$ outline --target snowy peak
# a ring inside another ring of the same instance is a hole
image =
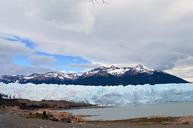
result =
[[[135,68],[140,70],[143,69],[141,70],[145,69],[145,66],[144,66],[140,64],[138,64]]]
[[[90,76],[103,74],[107,74],[115,76],[119,76],[125,74],[127,72],[132,71],[130,72],[141,73],[153,73],[154,70],[155,72],[155,70],[147,68],[145,66],[138,64],[137,66],[133,67],[121,67],[112,65],[108,67],[104,66],[96,68],[85,73],[84,72],[83,76],[87,75],[85,76]]]
[[[134,70],[139,73],[151,73],[155,71],[154,69],[150,69],[140,64],[136,65],[138,66],[133,67]]]
[[[131,69],[130,67],[121,67],[111,66],[111,67],[107,69],[107,73],[113,75],[118,76],[123,74]]]

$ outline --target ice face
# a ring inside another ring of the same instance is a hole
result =
[[[55,85],[49,84],[51,85],[43,84],[39,85],[29,84],[22,85],[17,83],[8,84],[0,83],[0,93],[8,94],[17,98],[23,98],[33,100],[40,100],[44,99],[49,100],[65,100],[79,102],[84,102],[101,105],[111,105],[122,106],[132,104],[152,104],[156,103],[177,102],[193,102],[193,84],[168,84],[162,85],[164,84],[157,85],[151,86],[153,85],[142,85],[134,86],[130,85],[126,86],[92,86],[70,85]]]

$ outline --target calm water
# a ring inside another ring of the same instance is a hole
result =
[[[186,116],[193,115],[193,103],[168,103],[164,104],[138,105],[134,105],[122,107],[101,108],[83,109],[65,110],[63,111],[72,113],[76,115],[88,115],[90,116],[85,118],[91,120],[117,120],[126,119],[143,117],[152,116]]]

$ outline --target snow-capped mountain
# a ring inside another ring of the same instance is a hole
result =
[[[134,67],[120,67],[116,66],[104,67],[106,66],[99,67],[83,73],[80,75],[78,75],[74,73],[51,72],[40,74],[35,73],[28,76],[19,75],[11,76],[5,75],[0,78],[0,82],[9,83],[17,82],[22,84],[29,83],[40,84],[44,83],[49,84],[65,84],[86,85],[133,85],[154,84],[178,83],[187,83],[187,81],[177,77],[158,70],[150,69],[140,64]]]
[[[78,77],[75,73],[70,73],[54,72],[48,72],[46,73],[40,74],[34,73],[28,76],[18,75],[13,75],[11,76],[5,75],[0,78],[0,82],[8,83],[12,83],[16,82],[21,83],[31,83],[40,84],[45,83],[49,84],[50,83],[63,84],[63,81],[67,82],[68,80],[68,82],[74,80]]]

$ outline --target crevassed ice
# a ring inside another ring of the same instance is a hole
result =
[[[142,85],[134,86],[130,85],[126,86],[92,86],[70,85],[55,85],[49,84],[51,85],[43,84],[39,85],[29,84],[20,84],[16,83],[8,84],[0,83],[0,93],[4,93],[13,96],[17,98],[23,98],[33,100],[40,100],[44,99],[49,100],[65,100],[79,102],[84,102],[101,105],[118,105],[120,106],[132,104],[152,104],[156,103],[177,102],[193,102],[193,84],[164,84],[166,85],[161,84],[152,86],[153,85]]]

